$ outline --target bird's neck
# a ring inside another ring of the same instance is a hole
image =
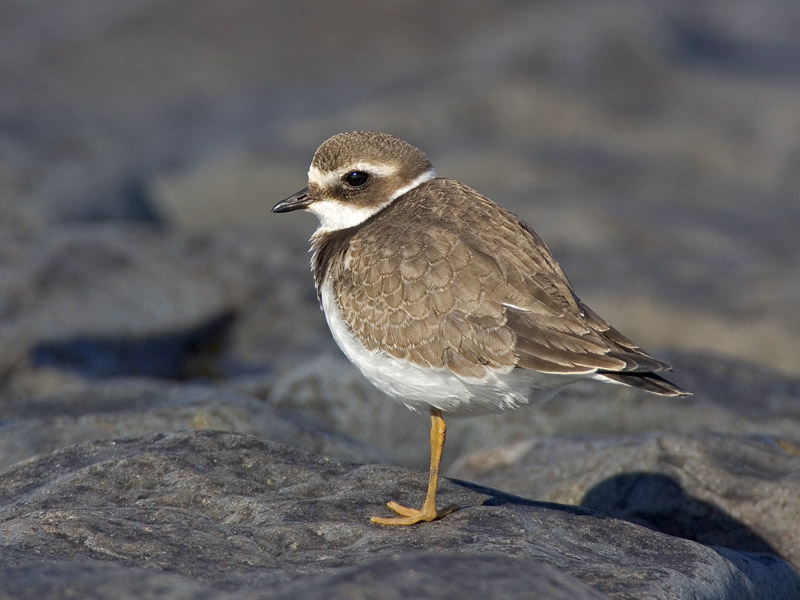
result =
[[[312,253],[311,264],[318,296],[321,294],[322,287],[338,257],[340,261],[344,252],[348,246],[351,238],[355,234],[356,228],[348,228],[350,229],[334,230],[319,229],[311,236],[311,249]]]

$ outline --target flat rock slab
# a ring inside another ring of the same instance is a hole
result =
[[[797,598],[800,580],[788,564],[775,556],[708,547],[576,507],[535,502],[487,488],[446,480],[441,483],[441,503],[457,503],[463,508],[442,521],[409,528],[382,527],[369,523],[370,515],[389,513],[382,505],[388,498],[415,505],[424,493],[426,474],[398,468],[353,465],[244,435],[199,430],[76,445],[18,463],[0,475],[0,535],[3,545],[3,580],[16,598],[48,598],[64,583],[77,596],[112,597],[98,588],[106,572],[120,582],[135,579],[143,592],[136,597],[209,597],[209,590],[224,591],[234,597],[351,597],[359,589],[364,597],[444,597],[445,593],[471,598],[526,593],[543,598],[588,597],[633,598]]]

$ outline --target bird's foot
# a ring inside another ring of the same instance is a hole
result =
[[[450,505],[438,511],[434,506],[423,506],[422,509],[414,509],[403,506],[393,501],[389,501],[386,505],[401,516],[389,518],[379,517],[372,517],[371,522],[383,525],[413,525],[422,522],[428,522],[440,519],[445,516],[455,511],[459,508],[457,505]]]

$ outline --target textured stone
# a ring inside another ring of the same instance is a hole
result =
[[[0,568],[1,593],[3,598],[48,600],[63,600],[66,589],[82,598],[112,598],[116,600],[252,600],[263,599],[346,600],[374,598],[384,600],[398,600],[414,597],[436,600],[456,597],[468,600],[480,600],[499,594],[507,598],[534,596],[542,600],[602,599],[606,597],[565,572],[537,560],[497,555],[469,556],[442,553],[430,554],[419,553],[373,560],[357,566],[341,568],[332,573],[304,575],[288,583],[262,588],[240,588],[235,591],[224,591],[214,584],[152,569],[127,567],[101,560],[29,563],[22,566]]]
[[[575,507],[534,502],[470,484],[442,481],[441,500],[458,503],[463,508],[444,520],[420,527],[397,529],[369,524],[369,515],[386,511],[383,500],[418,501],[426,476],[396,468],[352,465],[241,435],[209,431],[177,433],[73,446],[20,463],[4,472],[0,480],[0,533],[4,546],[4,570],[17,576],[14,583],[20,591],[27,572],[34,584],[32,595],[45,588],[48,571],[41,562],[48,561],[54,582],[62,581],[69,564],[75,565],[72,585],[98,586],[86,561],[102,561],[130,569],[147,569],[161,579],[165,572],[234,591],[289,588],[288,595],[304,596],[305,582],[319,594],[321,584],[342,595],[362,582],[378,596],[394,597],[399,584],[409,597],[434,588],[487,590],[486,573],[494,570],[497,589],[519,590],[519,574],[554,599],[589,587],[609,597],[785,598],[798,591],[798,577],[786,563],[772,556],[714,549]],[[476,569],[436,570],[464,556]],[[163,581],[179,597],[193,587],[180,580]],[[379,577],[405,563],[406,574]]]
[[[729,434],[695,433],[686,435],[654,433],[635,436],[580,437],[555,436],[501,445],[462,457],[449,472],[454,475],[530,498],[584,506],[611,516],[647,526],[653,529],[706,544],[747,551],[777,553],[799,568],[800,529],[795,521],[800,509],[800,447],[789,441]]]
[[[165,238],[152,229],[128,225],[63,227],[41,233],[0,238],[0,288],[0,321],[0,369],[5,375],[6,386],[14,390],[16,380],[32,370],[58,368],[90,378],[135,374],[176,378],[192,375],[190,360],[222,338],[236,302],[248,291],[245,286],[229,286],[205,265],[200,240]],[[32,385],[26,391],[38,393],[48,392]]]
[[[334,457],[365,462],[384,462],[388,459],[381,453],[340,433],[326,431],[281,415],[264,403],[251,397],[198,385],[193,386],[133,379],[86,386],[79,391],[69,392],[38,398],[17,398],[3,403],[4,426],[0,431],[0,469],[34,455],[84,441],[130,437],[165,431],[192,429],[216,429],[245,433]]]
[[[43,232],[0,237],[0,385],[11,393],[38,396],[82,387],[79,380],[138,375],[172,379],[215,378],[269,370],[296,361],[296,356],[322,347],[323,333],[312,286],[305,278],[305,268],[289,274],[283,251],[273,248],[273,240],[241,232],[210,235],[173,233],[167,236],[157,230],[128,223],[53,227]],[[308,307],[311,317],[295,324],[285,317],[300,305]]]

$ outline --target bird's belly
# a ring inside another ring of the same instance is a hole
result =
[[[343,318],[337,301],[329,286],[325,285],[321,293],[323,309],[334,340],[347,357],[373,385],[391,397],[413,410],[436,408],[448,413],[471,414],[482,414],[502,411],[535,401],[546,400],[562,387],[581,378],[574,376],[549,374],[516,368],[508,370],[488,370],[486,376],[479,378],[459,376],[446,368],[422,367],[380,351],[371,351],[365,348],[353,334]]]

